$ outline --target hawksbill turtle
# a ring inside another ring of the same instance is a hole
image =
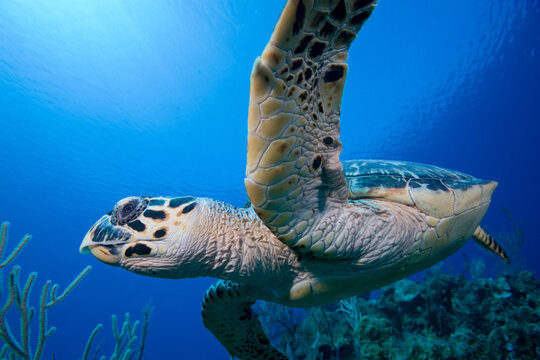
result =
[[[407,162],[372,160],[340,161],[341,143],[339,139],[340,106],[347,69],[346,61],[350,44],[375,7],[377,0],[289,0],[284,8],[267,46],[254,64],[251,76],[248,124],[248,141],[245,185],[251,204],[250,208],[238,208],[212,199],[188,196],[178,197],[129,197],[121,200],[88,231],[80,247],[81,252],[90,252],[101,261],[142,275],[174,279],[207,276],[220,279],[205,294],[202,307],[203,322],[234,358],[246,359],[286,359],[285,355],[271,345],[251,307],[257,299],[297,307],[311,307],[335,301],[381,287],[433,265],[456,251],[471,237],[507,261],[506,253],[479,225],[490,203],[497,182],[481,180],[465,174],[432,166]]]

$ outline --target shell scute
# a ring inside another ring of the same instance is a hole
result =
[[[358,160],[356,161],[343,161],[343,167],[348,184],[350,200],[366,198],[381,198],[407,205],[414,206],[426,214],[440,219],[457,215],[479,206],[489,203],[493,191],[496,186],[494,182],[478,179],[460,172],[449,170],[434,166],[410,162],[375,160]]]

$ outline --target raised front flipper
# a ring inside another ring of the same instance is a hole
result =
[[[244,360],[268,359],[277,360],[287,360],[287,357],[271,345],[269,340],[262,328],[261,324],[256,315],[252,313],[251,307],[255,301],[251,293],[247,288],[233,282],[220,280],[209,288],[203,299],[202,312],[203,323],[214,335],[228,351],[231,356]]]
[[[256,212],[273,233],[286,244],[300,251],[326,257],[343,256],[340,247],[347,247],[345,223],[348,218],[348,211],[352,211],[348,203],[348,190],[339,156],[342,148],[339,138],[340,105],[347,69],[346,61],[348,48],[362,25],[373,11],[376,1],[361,0],[335,1],[291,0],[286,4],[272,36],[261,57],[256,60],[251,77],[246,178],[246,190]]]

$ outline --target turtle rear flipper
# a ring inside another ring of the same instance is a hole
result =
[[[227,350],[231,356],[244,360],[268,359],[283,360],[289,360],[285,355],[272,346],[257,317],[250,308],[255,302],[252,291],[248,291],[247,287],[230,281],[220,280],[210,287],[204,296],[202,308],[202,316],[205,327],[210,330]]]
[[[485,232],[485,230],[479,226],[478,226],[472,236],[474,240],[483,247],[493,252],[502,258],[506,263],[510,263],[510,260],[507,254],[498,243],[494,240],[492,236]]]

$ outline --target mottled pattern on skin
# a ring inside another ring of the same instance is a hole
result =
[[[158,257],[134,260],[121,258],[120,265],[132,271],[147,275],[171,278],[181,278],[203,276],[210,276],[228,279],[246,279],[248,283],[258,284],[272,277],[273,285],[279,286],[294,278],[297,256],[288,247],[277,240],[258,218],[252,209],[242,209],[220,202],[204,198],[191,198],[198,204],[192,211],[185,213],[180,209],[176,218],[169,221],[169,231],[164,239],[156,239],[151,242],[159,249]],[[159,231],[161,224],[158,220],[150,226],[151,219],[142,219],[148,226]],[[146,272],[148,268],[153,269],[153,273]],[[174,225],[176,221],[181,221],[178,225]],[[183,206],[190,206],[189,202]]]
[[[289,0],[261,57],[256,60],[251,76],[246,177],[246,189],[253,208],[241,209],[208,198],[182,197],[131,197],[119,201],[112,212],[102,217],[87,234],[81,245],[81,251],[89,251],[101,261],[142,275],[173,279],[206,276],[222,279],[208,290],[204,298],[202,312],[204,324],[228,350],[231,355],[243,359],[286,359],[268,341],[257,318],[251,315],[251,305],[258,299],[299,307],[320,305],[376,289],[426,268],[455,252],[472,236],[484,246],[504,258],[506,254],[479,226],[497,184],[457,172],[423,164],[377,160],[361,160],[341,163],[339,157],[342,146],[339,140],[340,103],[347,71],[347,51],[360,28],[373,11],[376,0]]]
[[[335,258],[342,255],[330,239],[320,242],[326,229],[337,218],[343,219],[340,227],[334,226],[335,238],[346,237],[343,241],[350,244],[357,235],[355,228],[345,224],[358,222],[355,207],[348,204],[348,189],[339,158],[342,146],[339,140],[339,127],[340,105],[347,69],[346,61],[348,48],[363,24],[374,9],[376,1],[319,1],[297,0],[288,2],[283,11],[269,42],[260,58],[256,60],[252,73],[248,125],[248,147],[245,185],[248,195],[258,215],[274,234],[284,243],[298,251],[326,258]]]
[[[279,243],[257,217],[252,209],[242,209],[220,202],[209,199],[198,200],[201,204],[199,211],[204,212],[205,216],[201,218],[199,228],[202,232],[196,235],[206,239],[205,255],[212,269],[212,274],[220,274],[220,278],[235,280],[243,277],[247,282],[255,284],[274,276],[279,286],[279,279],[292,278],[292,272],[287,277],[287,273],[291,271],[291,264],[295,263],[297,257],[286,245]]]
[[[237,284],[233,282],[220,280],[209,288],[203,299],[202,312],[203,323],[216,337],[221,343],[230,344],[227,348],[231,356],[247,360],[257,360],[261,359],[276,360],[288,360],[286,356],[272,346],[256,315],[252,313],[251,307],[257,299],[257,291],[248,286]]]

